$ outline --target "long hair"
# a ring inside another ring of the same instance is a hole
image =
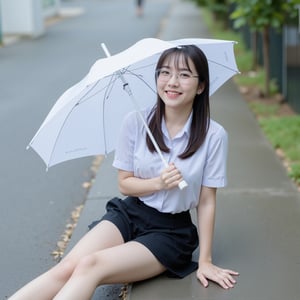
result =
[[[196,94],[193,103],[193,111],[190,136],[188,143],[183,153],[181,153],[178,157],[182,159],[188,158],[194,154],[204,142],[209,126],[210,117],[209,94],[209,76],[208,63],[205,55],[196,45],[186,45],[169,49],[163,52],[158,61],[155,74],[157,81],[158,71],[162,66],[164,62],[171,56],[175,57],[176,64],[178,65],[181,58],[183,57],[187,68],[190,70],[188,59],[191,59],[196,69],[198,76],[198,83],[203,85],[204,89],[200,95]],[[170,150],[165,144],[161,127],[163,117],[165,113],[165,105],[159,95],[157,95],[157,102],[148,118],[149,127],[153,135],[156,140],[161,151],[168,153]],[[148,148],[151,152],[155,152],[155,149],[150,139],[147,134],[146,141]]]

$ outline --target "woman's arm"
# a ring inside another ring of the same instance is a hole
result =
[[[201,250],[199,258],[199,262],[212,262],[212,248],[214,229],[215,220],[216,202],[216,188],[210,188],[203,186],[201,192],[199,202],[197,209],[198,225],[199,231],[198,229],[199,234],[200,248]]]
[[[220,268],[212,264],[212,249],[214,230],[216,207],[216,188],[211,188],[203,186],[201,192],[199,202],[197,209],[198,225],[199,238],[200,244],[199,267],[198,266],[197,276],[201,283],[206,287],[208,286],[208,279],[216,282],[225,289],[232,288],[236,282],[232,275],[238,275],[238,273],[234,271]]]
[[[119,189],[122,194],[127,195],[134,196],[138,197],[147,195],[163,190],[171,189],[177,187],[179,183],[182,179],[182,177],[178,169],[173,165],[175,164],[171,164],[163,170],[160,176],[148,179],[144,179],[140,178],[134,176],[133,172],[129,172],[122,170],[118,170],[118,177]]]

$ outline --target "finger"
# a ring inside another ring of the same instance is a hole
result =
[[[167,178],[175,175],[179,173],[181,173],[173,166],[174,167],[171,166],[167,167],[167,168],[163,170],[161,174],[162,174],[164,178]]]
[[[169,172],[167,176],[169,180],[170,179],[178,177],[178,174],[180,177],[180,172],[178,170],[174,170],[174,171]]]
[[[212,277],[211,280],[212,280],[219,284],[222,288],[227,289],[232,285],[232,284],[228,278],[227,277],[231,275],[229,275],[221,269],[218,269]]]
[[[235,283],[236,283],[236,281],[230,274],[226,273],[225,273],[223,278],[224,278],[223,280],[224,282],[228,287],[233,288]]]
[[[224,281],[225,286],[228,288],[233,288],[234,286],[232,282],[231,282],[229,278],[224,278],[223,283]]]
[[[239,273],[233,270],[228,269],[224,269],[225,272],[232,275],[237,276],[239,275]]]
[[[236,281],[233,276],[235,274],[230,273],[229,270],[223,270],[222,275],[223,277],[228,279],[229,280],[233,283],[236,283]]]
[[[223,289],[228,289],[229,288],[225,283],[225,282],[221,280],[217,282]]]
[[[228,280],[230,280],[231,283],[235,284],[236,282],[236,281],[231,275],[230,277],[229,275]]]
[[[198,278],[201,283],[204,287],[208,287],[208,282],[206,278],[201,274],[199,274]]]
[[[178,172],[175,173],[170,175],[168,179],[169,182],[181,180],[182,178],[181,174]]]
[[[167,166],[166,170],[171,171],[176,169],[175,164],[174,163],[170,163],[168,167]]]
[[[181,174],[178,170],[174,170],[174,171],[168,173],[163,176],[163,177],[165,181],[165,183],[169,184],[174,182],[177,181],[182,180],[182,178]]]
[[[227,289],[232,288],[233,286],[233,284],[226,278],[222,278],[224,279],[219,279],[217,282],[222,288]]]

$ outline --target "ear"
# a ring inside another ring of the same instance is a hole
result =
[[[202,84],[199,84],[199,86],[197,90],[197,95],[200,95],[203,91],[205,87],[204,83],[200,83]]]

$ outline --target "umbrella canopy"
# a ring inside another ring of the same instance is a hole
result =
[[[28,146],[32,148],[39,154],[46,164],[47,168],[64,161],[92,155],[107,154],[115,149],[119,131],[123,118],[128,112],[150,106],[155,104],[156,98],[155,67],[161,53],[165,50],[181,45],[187,45],[192,44],[197,46],[205,53],[209,64],[210,86],[210,95],[216,91],[221,85],[238,72],[235,60],[233,48],[234,42],[221,40],[207,39],[184,39],[172,41],[164,41],[152,38],[141,40],[126,50],[115,55],[96,61],[86,76],[79,82],[67,90],[57,101]],[[127,91],[131,97],[124,93],[124,86]],[[126,86],[130,88],[129,92]]]

